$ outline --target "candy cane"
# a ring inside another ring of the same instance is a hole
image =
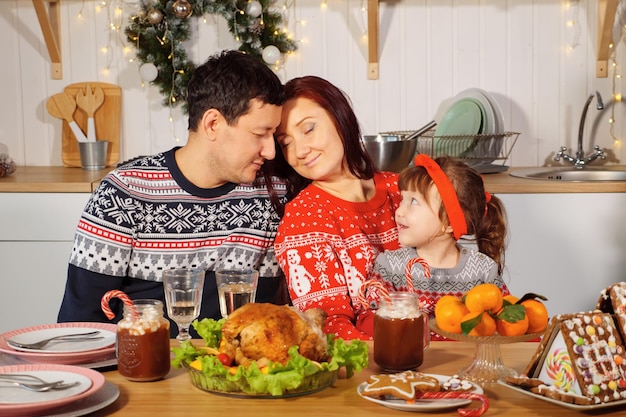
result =
[[[426,278],[431,278],[430,268],[427,262],[423,258],[419,257],[418,258],[414,258],[410,260],[407,264],[405,268],[405,276],[408,288],[410,292],[414,292],[411,270],[413,266],[417,263],[421,264],[424,269],[424,274]]]
[[[467,409],[461,408],[457,409],[458,414],[463,417],[478,417],[483,415],[489,408],[489,399],[483,394],[473,393],[467,392],[450,391],[446,392],[416,392],[415,399],[466,399],[477,400],[481,402],[481,406],[473,409]]]
[[[357,297],[359,301],[365,309],[369,308],[369,304],[367,301],[366,290],[370,288],[377,288],[385,299],[390,300],[388,290],[384,286],[383,282],[376,280],[368,280],[363,282],[361,286]]]
[[[123,292],[119,290],[111,290],[104,294],[101,300],[101,308],[104,313],[109,320],[112,320],[115,316],[110,307],[109,304],[110,299],[114,297],[121,299],[125,306],[129,308],[134,318],[138,318],[138,315],[136,307],[128,295]]]

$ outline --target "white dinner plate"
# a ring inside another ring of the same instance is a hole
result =
[[[32,364],[28,365],[19,365],[0,367],[0,374],[29,374],[51,381],[62,380],[67,383],[78,382],[78,386],[63,390],[54,390],[42,392],[33,392],[4,383],[0,383],[0,415],[21,416],[31,416],[35,414],[41,414],[94,394],[104,386],[105,378],[101,373],[87,368],[65,365],[39,364]]]
[[[502,385],[508,388],[530,397],[552,403],[569,409],[581,411],[590,411],[626,405],[626,400],[621,400],[598,404],[584,405],[579,405],[556,400],[542,395],[536,394],[516,385],[512,385],[502,380],[497,380],[498,384]]]
[[[19,334],[12,337],[7,340],[7,344],[11,347],[16,350],[27,352],[45,352],[51,354],[84,352],[101,349],[114,345],[116,340],[116,333],[108,330],[96,330],[86,327],[79,327],[67,328],[55,327],[51,328],[31,331]],[[74,334],[82,334],[97,331],[100,333],[88,337],[94,337],[94,340],[71,340],[61,339],[53,340],[43,347],[39,349],[34,349],[20,346],[17,344],[28,344],[37,342],[49,338]]]
[[[105,323],[75,322],[73,323],[59,323],[29,327],[15,330],[0,334],[0,352],[19,357],[21,359],[34,363],[74,364],[89,363],[111,359],[115,354],[115,338],[117,327],[115,324]],[[56,332],[66,332],[75,331],[76,327],[82,330],[80,332],[86,331],[99,330],[108,334],[107,346],[94,349],[85,350],[79,343],[79,351],[65,352],[53,352],[46,350],[30,350],[28,351],[18,350],[8,345],[7,340],[19,336],[52,329]],[[112,344],[110,343],[111,334],[113,334],[113,339]]]
[[[115,385],[109,382],[105,382],[104,386],[100,390],[89,396],[75,401],[60,408],[54,410],[53,414],[49,414],[45,417],[77,417],[87,415],[104,408],[116,401],[120,394],[119,388]]]
[[[463,91],[456,96],[460,98],[465,97],[470,97],[481,101],[487,110],[486,115],[487,123],[490,127],[490,131],[484,133],[490,133],[503,134],[505,129],[503,115],[496,99],[490,94],[484,90],[477,88],[470,88]],[[481,145],[477,147],[476,151],[480,152],[484,156],[498,156],[504,143],[505,138],[497,138],[499,139],[483,140]],[[482,160],[480,164],[489,164],[495,160],[495,157]],[[474,156],[480,156],[475,153]]]
[[[369,383],[364,382],[357,387],[357,393],[363,398],[367,400],[395,410],[417,412],[444,410],[452,408],[457,408],[471,403],[472,399],[457,399],[417,400],[413,403],[408,403],[404,400],[400,399],[393,399],[385,400],[363,395],[362,391]],[[441,384],[451,379],[453,377],[437,374],[424,374],[424,375],[436,378]],[[483,390],[479,385],[472,383],[474,387],[472,393],[483,394]]]

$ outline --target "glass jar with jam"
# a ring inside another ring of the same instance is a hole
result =
[[[427,323],[428,316],[420,310],[417,294],[408,292],[394,292],[389,294],[389,298],[381,297],[380,306],[374,317],[374,361],[381,369],[391,372],[395,372],[415,369],[423,363],[424,351],[429,346],[430,334]]]
[[[170,342],[169,321],[163,316],[163,304],[160,300],[144,299],[133,300],[133,305],[124,305],[123,319],[118,322],[117,329],[117,346],[118,368],[119,373],[131,381],[138,381],[142,382],[162,379],[170,371]]]

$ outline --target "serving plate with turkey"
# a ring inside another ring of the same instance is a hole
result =
[[[239,308],[226,319],[217,320],[209,319],[196,320],[192,325],[204,340],[205,346],[195,346],[190,340],[173,349],[175,355],[174,366],[187,368],[193,385],[207,392],[237,397],[280,398],[311,394],[329,387],[337,380],[339,368],[346,367],[346,378],[368,366],[368,346],[358,339],[347,343],[343,339],[324,334],[322,329],[327,315],[320,309],[310,309],[303,313],[291,307],[264,303],[250,303]]]

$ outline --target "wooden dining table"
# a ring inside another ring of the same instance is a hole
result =
[[[152,382],[130,382],[113,370],[104,372],[106,380],[118,386],[121,394],[114,403],[95,413],[94,416],[125,416],[142,417],[165,416],[197,416],[201,415],[227,417],[244,416],[262,417],[295,416],[301,417],[346,416],[398,416],[416,414],[391,409],[364,399],[357,392],[357,387],[371,375],[381,372],[372,359],[373,350],[370,343],[370,359],[368,368],[357,373],[351,378],[340,377],[331,387],[313,394],[288,398],[253,399],[219,395],[203,391],[193,385],[186,370],[173,368],[163,380]],[[574,410],[526,395],[496,383],[483,385],[484,391],[489,400],[489,408],[485,416],[571,416],[575,414],[585,415]],[[475,345],[468,342],[434,341],[425,353],[424,363],[418,368],[420,372],[451,376],[471,363],[475,352]],[[537,348],[538,342],[522,342],[499,345],[504,365],[522,373]],[[605,416],[624,416],[626,406],[622,405],[593,411]],[[426,412],[440,416],[459,416],[454,408],[443,411]],[[474,402],[465,408],[479,407],[479,402]],[[179,342],[172,340],[173,347]]]

